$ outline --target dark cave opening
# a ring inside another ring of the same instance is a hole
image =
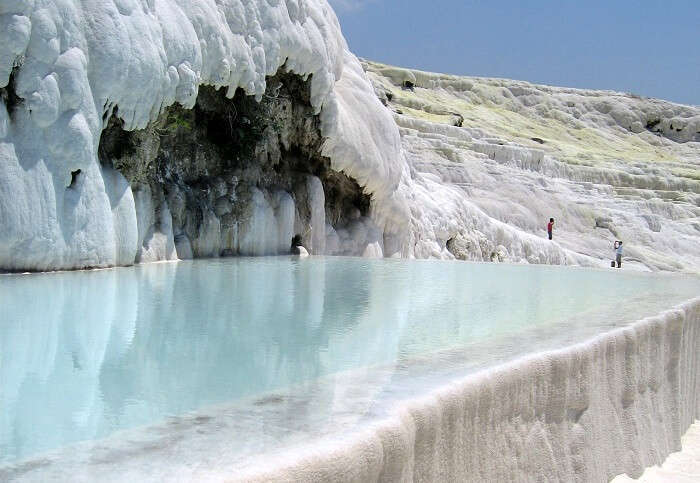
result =
[[[5,105],[10,116],[13,115],[17,107],[21,105],[25,100],[16,94],[16,81],[19,70],[19,66],[15,65],[12,69],[7,86],[3,88],[0,88],[0,97]]]
[[[74,189],[77,185],[81,172],[80,168],[76,170],[71,172],[71,180],[69,185],[68,188]]]
[[[118,116],[118,108],[115,108],[113,114],[109,119],[107,125],[101,135],[98,150],[98,157],[103,164],[110,162],[114,160],[119,160],[136,153],[138,141],[136,131],[127,131],[123,129],[124,122]]]
[[[225,89],[217,90],[210,86],[200,86],[195,106],[190,110],[176,104],[166,108],[159,118],[145,129],[131,132],[125,131],[117,112],[108,121],[100,139],[99,156],[101,162],[121,171],[134,189],[147,184],[154,198],[154,206],[167,200],[173,219],[173,229],[176,240],[187,235],[188,239],[196,238],[206,223],[208,212],[215,212],[223,228],[236,226],[247,214],[241,200],[248,200],[254,188],[266,193],[287,192],[295,199],[300,216],[309,216],[309,212],[300,206],[296,194],[309,175],[318,176],[324,189],[326,221],[333,226],[342,225],[358,215],[369,215],[371,199],[354,180],[343,173],[332,170],[330,160],[320,154],[324,140],[321,135],[320,122],[310,103],[310,81],[292,73],[281,71],[267,79],[267,90],[260,103],[239,88],[231,99],[227,98]]]

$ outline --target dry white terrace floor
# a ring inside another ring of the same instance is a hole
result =
[[[623,483],[633,481],[637,481],[649,483],[656,482],[662,482],[693,483],[700,482],[700,420],[689,428],[682,441],[682,451],[670,455],[666,460],[661,467],[655,466],[647,469],[643,475],[637,480],[632,479],[625,475],[621,475],[615,478],[611,483]]]

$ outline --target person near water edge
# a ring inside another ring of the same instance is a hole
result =
[[[547,226],[548,236],[549,240],[552,240],[553,236],[554,218],[550,218],[550,220]]]
[[[622,261],[623,249],[622,247],[623,243],[622,241],[616,241],[615,244],[616,264],[618,269],[621,268]]]

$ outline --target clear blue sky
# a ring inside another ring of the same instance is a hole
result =
[[[395,65],[445,73],[517,79],[552,85],[615,90],[700,106],[700,0],[553,0],[549,1],[531,0],[331,0],[351,49],[358,56]]]

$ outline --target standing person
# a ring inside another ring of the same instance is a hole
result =
[[[302,239],[301,235],[297,234],[292,238],[291,246],[290,250],[292,254],[302,257],[306,257],[310,254],[308,252],[302,244]]]
[[[622,259],[623,251],[623,246],[622,248],[623,242],[621,241],[617,241],[615,245],[616,247],[616,251],[615,249],[616,255],[616,259],[617,269],[621,268]]]
[[[550,218],[550,220],[547,226],[548,236],[549,240],[552,240],[554,223],[554,218]]]

